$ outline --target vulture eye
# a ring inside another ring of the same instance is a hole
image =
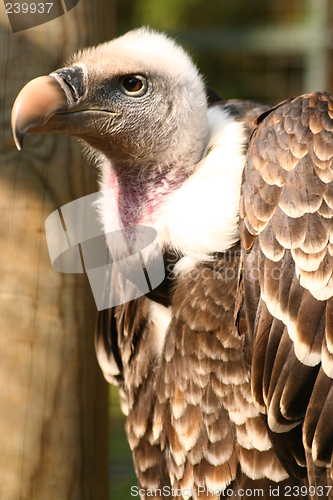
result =
[[[121,81],[121,84],[124,92],[129,95],[134,96],[142,96],[146,91],[148,86],[147,81],[144,77],[136,75],[125,76]]]

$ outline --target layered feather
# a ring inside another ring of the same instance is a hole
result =
[[[272,441],[286,469],[295,476],[303,477],[302,468],[308,466],[309,484],[317,487],[327,482],[325,468],[330,468],[332,459],[331,416],[331,402],[333,375],[331,308],[333,292],[331,244],[333,223],[331,201],[333,162],[333,97],[325,93],[313,93],[286,101],[258,120],[258,127],[253,136],[248,152],[241,192],[241,237],[243,245],[242,257],[244,269],[250,272],[243,274],[243,285],[245,291],[243,309],[248,310],[246,330],[253,343],[252,374],[251,386],[257,408],[266,417]],[[251,295],[249,290],[257,290],[256,295]]]

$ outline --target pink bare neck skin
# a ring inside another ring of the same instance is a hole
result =
[[[172,165],[161,167],[152,164],[145,172],[135,169],[130,169],[111,166],[103,176],[104,181],[103,186],[104,189],[112,189],[116,201],[118,214],[114,214],[116,219],[120,220],[124,227],[145,224],[152,224],[154,220],[154,214],[168,196],[182,185],[187,178],[189,174],[185,168]]]

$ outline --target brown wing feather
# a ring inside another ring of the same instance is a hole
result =
[[[247,307],[240,310],[236,320],[240,330],[250,332],[249,336],[240,337],[235,324],[235,303],[242,303],[242,289],[238,288],[240,261],[240,250],[237,245],[232,251],[216,255],[214,261],[197,264],[191,271],[182,273],[172,281],[172,290],[164,284],[154,293],[108,311],[101,311],[96,337],[97,354],[105,374],[112,373],[111,381],[120,385],[127,416],[126,429],[140,486],[151,489],[172,485],[176,489],[206,487],[216,490],[229,486],[237,499],[239,488],[245,485],[249,489],[264,486],[266,499],[270,497],[270,486],[287,478],[287,470],[296,476],[301,463],[305,461],[302,448],[289,437],[279,448],[282,466],[268,436],[266,425],[254,405],[249,378],[253,339],[259,324],[261,341],[256,343],[253,357],[258,359],[261,371],[259,378],[252,377],[252,389],[263,410],[267,400],[276,402],[276,396],[270,385],[271,376],[282,394],[283,383],[277,367],[283,365],[283,355],[280,356],[275,367],[275,355],[271,358],[273,339],[279,344],[285,329],[283,322],[274,318],[266,304],[260,297],[260,287],[266,287],[268,293],[277,298],[283,297],[283,308],[288,311],[288,295],[273,281],[268,283],[267,276],[271,268],[269,257],[263,257],[258,263],[260,271],[258,280],[245,280],[244,296]],[[270,190],[259,172],[255,180],[249,175],[249,191],[252,197],[262,196],[253,210],[252,219],[265,218],[258,225],[258,231],[268,224],[282,193],[280,188]],[[157,353],[151,349],[155,325],[149,318],[151,299],[172,309],[172,318],[166,334],[163,350]],[[265,108],[235,101],[224,104],[227,111],[244,124],[250,137],[255,117]],[[260,245],[250,226],[243,225],[242,230],[247,239],[248,254],[243,266],[243,276],[257,266],[257,253],[252,250]],[[268,251],[271,237],[276,245],[276,259],[280,260],[285,251],[272,231],[266,234]],[[259,150],[255,162],[267,169],[267,176],[274,176],[274,169],[269,170],[269,161],[261,158]],[[293,291],[293,276],[283,268],[283,280]],[[283,420],[298,420],[290,410],[290,415],[280,414]],[[243,210],[245,216],[251,204],[247,202]],[[265,356],[266,363],[260,363],[261,351]],[[287,480],[282,486],[291,485],[291,480]],[[288,371],[282,379],[288,381]],[[270,216],[263,217],[267,209]]]
[[[333,97],[325,93],[312,93],[288,100],[260,118],[249,148],[242,184],[240,205],[244,300],[243,305],[247,319],[247,330],[253,345],[252,370],[252,391],[258,410],[266,415],[272,441],[283,463],[295,475],[302,475],[300,465],[305,466],[305,454],[301,452],[303,442],[306,448],[310,484],[322,477],[322,468],[331,466],[333,447],[332,413],[333,409],[333,286],[333,253],[331,243],[333,239]]]
[[[236,494],[247,475],[248,488],[255,487],[262,479],[279,480],[286,478],[286,473],[273,450],[264,424],[254,406],[243,354],[243,344],[235,326],[235,316],[234,307],[238,281],[240,251],[237,247],[231,253],[223,254],[214,262],[197,265],[194,281],[190,274],[183,273],[178,279],[173,298],[173,318],[169,327],[162,357],[149,357],[149,336],[153,327],[147,320],[147,308],[150,301],[146,297],[101,313],[97,333],[97,350],[99,357],[103,351],[116,355],[117,349],[121,360],[121,372],[117,379],[127,400],[127,414],[126,429],[140,486],[153,489],[172,484],[177,489],[207,487],[217,491],[226,487],[234,489]],[[115,328],[116,334],[103,329]],[[224,276],[229,276],[227,284]]]
[[[250,478],[249,484],[255,485],[258,479],[267,478],[278,480],[286,478],[286,473],[277,458],[267,434],[265,426],[254,407],[243,350],[243,343],[236,330],[234,306],[237,289],[240,253],[237,247],[231,252],[222,255],[212,263],[198,264],[195,269],[195,279],[191,278],[191,272],[182,274],[177,281],[172,304],[174,316],[169,328],[156,386],[157,402],[153,419],[153,434],[166,444],[168,470],[175,488],[182,488],[189,485],[221,490],[231,482],[236,494],[241,482],[238,467]],[[164,426],[160,425],[163,412]]]

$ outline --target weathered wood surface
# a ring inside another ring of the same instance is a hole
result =
[[[114,32],[114,2],[82,0],[71,12],[45,25],[12,35],[3,5],[0,1],[0,302],[0,500],[107,500],[107,386],[103,379],[95,358],[93,339],[96,310],[86,275],[61,274],[52,270],[46,243],[44,224],[47,216],[62,205],[97,190],[95,169],[82,160],[80,146],[68,138],[60,136],[28,136],[21,154],[15,149],[10,130],[10,111],[17,93],[30,79],[61,67],[68,56],[79,48],[111,38]]]

